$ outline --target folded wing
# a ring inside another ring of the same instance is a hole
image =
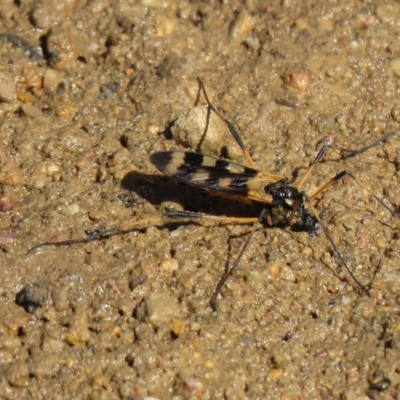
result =
[[[264,174],[254,169],[221,159],[192,152],[169,151],[153,153],[150,157],[150,160],[156,168],[166,175],[186,184],[193,187],[212,192],[219,195],[238,198],[242,200],[252,200],[268,204],[272,203],[272,196],[266,193],[265,187],[282,179],[282,177],[268,174]]]

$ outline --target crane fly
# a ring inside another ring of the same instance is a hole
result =
[[[344,170],[337,174],[323,185],[309,197],[301,188],[315,166],[331,146],[327,144],[322,147],[310,165],[306,173],[297,186],[292,180],[273,174],[265,173],[257,170],[234,125],[215,108],[208,98],[203,82],[199,78],[199,83],[205,97],[209,111],[216,113],[227,125],[232,135],[243,151],[251,167],[244,166],[227,160],[188,151],[162,151],[151,154],[150,161],[163,174],[189,186],[203,190],[215,195],[234,198],[244,201],[252,201],[261,205],[261,212],[257,218],[231,218],[232,222],[236,221],[254,223],[254,226],[232,266],[226,270],[219,282],[210,302],[212,309],[216,311],[216,302],[219,294],[226,281],[239,264],[255,230],[256,222],[261,222],[265,220],[272,225],[271,211],[278,208],[286,210],[288,224],[292,226],[293,220],[299,220],[302,228],[312,236],[322,230],[330,243],[332,250],[339,262],[346,270],[358,287],[370,297],[369,289],[358,280],[347,264],[331,236],[315,210],[311,202],[315,198],[327,188],[347,175],[356,182],[389,211],[392,215],[397,216],[383,201],[358,182],[353,174]],[[377,141],[358,150],[341,149],[344,154],[343,158],[348,158],[360,154],[384,141],[395,133],[389,133]],[[210,217],[204,214],[183,211],[166,213],[169,217],[205,218]],[[227,216],[220,218],[226,220]],[[220,217],[214,217],[217,221]]]
[[[302,189],[305,182],[310,175],[315,166],[332,146],[328,143],[321,147],[316,156],[309,166],[301,181],[296,185],[292,180],[278,175],[258,171],[235,126],[216,109],[209,99],[202,80],[198,78],[200,89],[204,95],[207,105],[207,121],[204,133],[206,133],[211,111],[224,121],[233,137],[243,152],[250,166],[246,166],[226,160],[201,154],[197,152],[183,151],[163,151],[150,154],[150,160],[155,167],[164,174],[189,186],[200,189],[216,195],[238,199],[246,202],[251,201],[261,206],[261,211],[257,217],[218,217],[194,212],[180,211],[170,211],[161,216],[149,216],[132,222],[129,228],[114,227],[90,234],[85,237],[60,241],[41,242],[27,251],[31,252],[45,246],[63,246],[89,242],[142,229],[150,225],[165,225],[165,219],[179,217],[192,219],[209,218],[227,223],[252,223],[253,226],[238,255],[222,276],[214,292],[210,302],[212,309],[216,310],[217,299],[226,281],[240,263],[255,231],[258,223],[266,221],[269,225],[273,225],[272,218],[274,210],[284,210],[287,225],[292,226],[295,221],[312,236],[322,230],[329,242],[333,252],[340,264],[348,273],[356,285],[366,294],[370,296],[368,288],[359,281],[351,270],[312,204],[312,200],[316,198],[326,189],[345,176],[350,177],[393,216],[398,217],[400,213],[394,211],[381,199],[358,181],[353,174],[345,170],[340,172],[330,179],[309,196]],[[392,132],[383,136],[378,140],[360,149],[352,150],[341,148],[342,159],[353,157],[362,153],[376,146],[396,133]]]

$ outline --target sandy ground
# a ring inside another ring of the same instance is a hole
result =
[[[0,12],[0,219],[1,276],[0,295],[0,399],[400,399],[400,253],[399,222],[349,178],[342,179],[313,202],[342,254],[358,279],[370,288],[371,297],[361,294],[337,259],[323,234],[312,239],[307,233],[286,226],[258,228],[239,266],[218,297],[218,312],[212,312],[208,303],[224,270],[234,260],[252,228],[248,225],[180,222],[162,226],[159,215],[167,208],[233,216],[258,215],[259,208],[224,200],[173,183],[150,164],[149,155],[157,150],[197,149],[199,138],[194,131],[182,134],[173,123],[192,125],[201,133],[204,126],[204,102],[196,78],[201,77],[214,104],[235,123],[259,170],[291,178],[301,176],[327,136],[339,147],[359,148],[400,127],[400,7],[397,1],[217,1],[97,0],[85,2],[77,0],[61,1],[3,0]],[[399,210],[399,139],[398,134],[359,156],[344,160],[336,149],[329,152],[307,181],[304,189],[310,194],[339,171],[350,170],[391,208]],[[82,244],[43,247],[28,254],[28,249],[41,242],[66,240],[113,227],[127,229],[142,217],[150,219],[132,232]],[[222,124],[203,144],[201,151],[247,163]],[[195,109],[194,119],[185,119]]]

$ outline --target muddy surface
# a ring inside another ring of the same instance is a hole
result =
[[[1,249],[0,322],[0,397],[6,399],[168,399],[255,399],[395,399],[400,397],[400,255],[399,221],[349,178],[342,179],[312,201],[343,256],[359,280],[370,288],[371,298],[360,292],[345,270],[340,267],[324,234],[311,239],[308,233],[286,227],[258,227],[241,263],[218,297],[218,312],[213,312],[208,305],[220,276],[237,256],[251,229],[250,225],[206,223],[202,225],[180,220],[163,226],[160,215],[167,208],[233,216],[258,216],[259,209],[185,188],[162,176],[149,162],[151,152],[174,149],[197,150],[204,124],[204,103],[196,77],[201,77],[214,104],[235,123],[259,170],[291,178],[302,175],[326,138],[334,139],[337,147],[359,148],[400,127],[400,5],[396,2],[240,1],[52,1],[3,1],[0,9],[0,245]],[[393,209],[399,209],[399,135],[395,135],[359,156],[343,160],[339,151],[331,149],[306,182],[303,189],[310,194],[331,177],[346,168]],[[210,137],[200,144],[203,152],[247,163],[218,117],[210,126]],[[134,231],[83,244],[44,247],[27,253],[37,243],[78,238],[113,227]]]

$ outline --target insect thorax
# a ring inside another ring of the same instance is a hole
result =
[[[283,179],[277,182],[267,185],[264,189],[266,193],[272,196],[273,200],[272,207],[283,207],[291,209],[296,201],[300,200],[300,204],[304,203],[304,194],[299,191],[291,182],[289,179]]]
[[[286,221],[291,212],[293,212],[293,207],[296,207],[294,216],[298,221],[299,227],[303,230],[307,231],[311,236],[315,236],[319,230],[320,226],[317,219],[313,213],[308,210],[306,203],[306,197],[305,193],[298,190],[289,179],[283,179],[275,183],[267,185],[264,189],[266,193],[273,197],[272,208],[274,217],[279,220],[282,216]],[[297,206],[294,205],[297,201]]]

